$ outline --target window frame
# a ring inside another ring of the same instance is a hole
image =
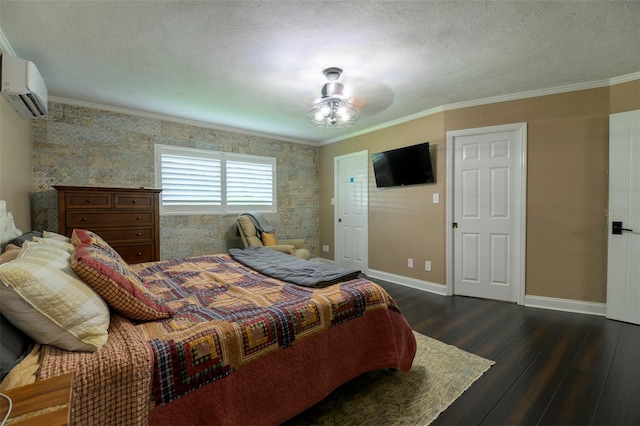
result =
[[[162,155],[173,155],[179,157],[206,159],[216,159],[220,161],[221,199],[220,204],[192,205],[164,205],[162,191],[160,195],[160,215],[164,216],[173,215],[218,215],[242,213],[248,211],[257,211],[265,213],[277,213],[277,160],[273,157],[234,153],[169,145],[155,144],[154,149],[155,183],[157,188],[162,189]],[[272,201],[270,205],[253,204],[229,205],[227,198],[227,161],[243,162],[251,164],[270,165],[272,173]]]

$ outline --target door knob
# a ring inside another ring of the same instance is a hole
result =
[[[612,234],[620,235],[624,232],[621,231],[626,231],[633,232],[633,230],[631,229],[623,228],[623,222],[619,221],[613,221],[612,224]]]

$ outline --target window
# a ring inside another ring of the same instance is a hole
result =
[[[274,158],[212,151],[163,145],[155,145],[156,186],[162,188],[160,214],[214,214],[237,213],[248,211],[276,212],[276,159]]]

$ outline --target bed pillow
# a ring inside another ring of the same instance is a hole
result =
[[[4,200],[0,200],[0,205],[3,207],[0,207],[0,243],[4,244],[8,242],[12,239],[17,237],[21,235],[22,231],[16,227],[12,213],[6,213],[6,205]]]
[[[108,253],[112,257],[116,259],[124,265],[128,265],[117,252],[117,251],[110,246],[104,239],[94,232],[82,229],[74,229],[72,233],[71,241],[74,246],[85,245],[92,245],[100,248]]]
[[[58,240],[63,241],[69,243],[71,243],[71,238],[68,237],[54,232],[44,230],[42,234],[44,238],[49,238]]]
[[[145,286],[138,276],[127,265],[122,263],[108,252],[94,245],[81,244],[76,247],[71,264],[72,268],[82,280],[95,290],[115,311],[128,318],[139,321],[150,321],[169,317],[173,315],[174,311],[168,307],[158,304],[151,293]]]
[[[13,324],[39,343],[51,345],[71,351],[98,351],[106,342],[110,317],[108,306],[94,291],[81,281],[52,265],[49,259],[32,257],[19,258],[0,266],[0,312]]]
[[[97,234],[95,232],[83,229],[74,229],[72,233],[71,240],[73,245],[77,246],[81,244],[94,245],[98,246],[102,248],[111,248],[109,244],[101,237]]]
[[[34,237],[42,237],[42,233],[36,231],[32,231],[30,232],[24,233],[17,237],[12,239],[7,243],[9,244],[13,244],[20,247],[26,242],[28,241],[32,241]]]
[[[25,241],[17,257],[17,258],[32,259],[45,259],[48,263],[49,267],[53,267],[71,276],[76,279],[78,278],[71,268],[71,254],[73,253],[58,247],[44,244],[34,241]]]
[[[75,249],[74,245],[69,242],[66,242],[61,240],[50,238],[34,237],[32,241],[44,245],[56,247],[61,249],[69,253],[69,254],[73,253],[74,249]]]
[[[12,244],[8,244],[5,248],[4,252],[0,255],[0,264],[6,263],[15,259],[18,255],[21,249],[20,247]]]
[[[0,382],[2,382],[11,369],[19,363],[29,352],[34,345],[33,339],[28,336],[23,332],[12,324],[2,315],[0,315],[0,354],[2,354],[0,361]]]

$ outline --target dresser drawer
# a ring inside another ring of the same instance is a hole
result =
[[[112,195],[108,193],[92,192],[76,192],[72,193],[65,193],[65,199],[67,209],[75,209],[82,208],[80,209],[99,208],[111,208],[113,205],[113,200]]]
[[[96,212],[76,211],[66,211],[66,220],[68,228],[83,228],[88,229],[104,227],[121,226],[149,226],[153,224],[153,212],[125,212],[117,211],[101,213]]]
[[[54,186],[58,194],[58,232],[71,237],[73,229],[80,228],[95,232],[120,253],[127,262],[136,263],[160,260],[159,211],[159,201],[160,189],[142,188],[124,188],[65,186]]]
[[[152,209],[154,205],[154,196],[151,194],[142,194],[120,193],[116,192],[114,195],[114,202],[115,208],[122,209]]]
[[[142,242],[147,241],[153,241],[153,232],[151,228],[127,228],[119,229],[115,228],[113,229],[101,229],[95,232],[108,242],[111,244],[118,242],[134,242],[138,241]]]
[[[120,245],[116,244],[112,246],[122,257],[127,263],[138,263],[147,262],[155,260],[153,250],[153,244],[141,245]]]

